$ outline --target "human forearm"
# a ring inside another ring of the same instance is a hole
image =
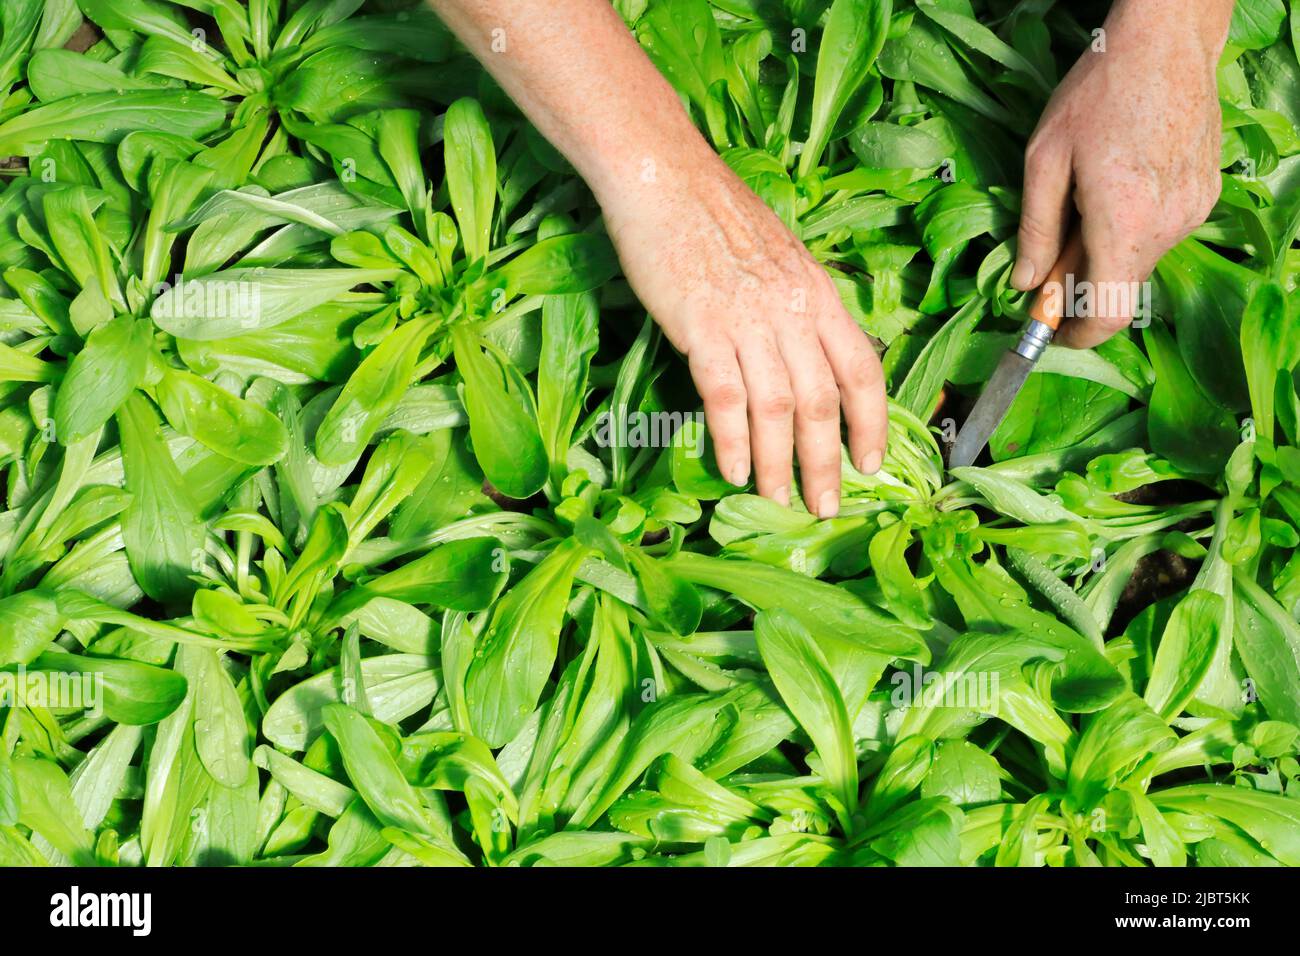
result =
[[[607,0],[430,0],[435,10],[488,69],[538,129],[570,160],[594,191],[630,285],[671,342],[688,361],[699,392],[721,473],[739,487],[753,479],[759,493],[787,505],[792,499],[792,447],[800,459],[799,490],[808,509],[827,519],[839,511],[842,417],[847,424],[852,462],[868,474],[880,469],[887,435],[886,406],[881,365],[868,339],[848,313],[826,271],[763,201],[727,166],[695,128],[676,93],[648,59]]]
[[[1171,42],[1191,42],[1194,55],[1203,56],[1211,66],[1215,66],[1224,49],[1236,0],[1116,0],[1106,21],[1107,42],[1135,48],[1160,40]]]
[[[665,179],[691,179],[699,167],[712,167],[719,161],[691,122],[675,92],[641,50],[608,0],[430,0],[432,7],[483,64],[544,136],[575,166],[603,204],[653,178],[661,188]]]

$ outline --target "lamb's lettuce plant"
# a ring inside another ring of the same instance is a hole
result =
[[[7,0],[0,12],[0,695],[0,863],[8,865],[1245,865],[1300,865],[1300,335],[1296,332],[1300,218],[1300,9],[1279,0],[1240,0],[1219,76],[1225,115],[1223,197],[1207,224],[1161,262],[1150,321],[1089,353],[1050,348],[977,467],[946,470],[942,442],[1023,322],[1027,303],[1010,285],[1024,141],[1053,87],[1092,35],[1077,11],[1049,0],[615,0],[614,4],[717,151],[827,266],[851,315],[882,344],[891,398],[888,456],[876,476],[843,464],[844,508],[827,522],[732,486],[718,475],[688,375],[622,281],[596,205],[580,180],[417,0]]]

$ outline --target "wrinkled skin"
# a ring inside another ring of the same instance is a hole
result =
[[[722,475],[739,486],[753,478],[759,493],[788,504],[792,490],[794,449],[799,453],[801,494],[808,508],[823,518],[838,513],[840,493],[840,416],[848,425],[850,455],[861,471],[876,472],[884,456],[887,423],[883,375],[871,341],[846,312],[829,277],[779,219],[725,164],[693,126],[677,95],[642,51],[607,0],[432,0],[435,9],[485,65],[543,134],[570,160],[595,193],[633,289],[675,347],[686,355],[705,408]],[[504,25],[508,53],[494,52],[491,32]]]
[[[836,514],[839,505],[841,409],[848,424],[852,459],[868,474],[879,469],[885,441],[885,399],[881,367],[870,341],[846,312],[826,271],[761,201],[726,167],[700,177],[699,187],[669,193],[653,204],[606,204],[606,220],[633,287],[674,345],[687,357],[702,398],[723,475],[737,485],[749,478],[751,457],[758,492],[787,505],[790,499],[791,447],[797,449],[804,500],[808,508],[824,518]]]
[[[1061,254],[1069,230],[1077,218],[1086,257],[1080,278],[1095,285],[1147,281],[1161,257],[1205,222],[1219,196],[1222,115],[1214,72],[1226,39],[1232,3],[1210,0],[1194,4],[1165,0],[1123,0],[1115,5],[1100,37],[1062,82],[1044,113],[1027,149],[1019,258],[1012,282],[1023,291],[1039,287]],[[1096,346],[1129,324],[1133,303],[1098,294],[1095,313],[1065,322],[1058,341],[1079,348]]]
[[[868,338],[847,315],[827,275],[783,224],[725,165],[691,123],[675,93],[639,47],[607,0],[431,0],[434,7],[541,131],[573,164],[599,199],[625,271],[636,293],[676,348],[685,354],[702,398],[722,474],[739,486],[753,477],[759,493],[788,504],[797,450],[803,501],[820,518],[837,514],[840,494],[840,420],[847,424],[851,460],[864,473],[878,470],[886,446],[886,405],[880,364]],[[1054,96],[1030,149],[1018,285],[1026,291],[1041,284],[1060,254],[1068,224],[1072,191],[1081,213],[1092,281],[1145,280],[1159,256],[1204,219],[1217,195],[1220,115],[1213,76],[1231,12],[1231,0],[1118,0],[1107,23],[1107,53],[1086,56]],[[1119,313],[1065,328],[1062,341],[1078,346],[1094,345],[1125,325],[1130,316]],[[494,30],[507,46],[493,47]]]

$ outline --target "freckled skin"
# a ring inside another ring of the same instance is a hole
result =
[[[701,396],[722,474],[739,486],[753,477],[759,493],[788,504],[793,481],[793,452],[798,454],[801,493],[807,508],[825,518],[838,513],[840,492],[841,416],[847,425],[850,454],[861,470],[875,472],[884,456],[887,422],[883,375],[873,344],[847,313],[830,278],[776,215],[726,166],[692,124],[674,90],[644,54],[607,0],[431,0],[433,6],[539,129],[573,164],[597,197],[629,281],[670,342],[685,355]]]
[[[1142,282],[1149,278],[1161,256],[1205,222],[1220,194],[1221,113],[1215,71],[1224,47],[1233,6],[1232,0],[1118,0],[1105,23],[1105,51],[1088,51],[1056,90],[1027,149],[1024,206],[1020,237],[1020,257],[1012,281],[1021,289],[1036,288],[1058,258],[1072,219],[1081,227],[1086,256],[1083,279],[1095,284]],[[1099,314],[1066,322],[1057,341],[1082,349],[1099,344],[1132,321],[1131,310],[1108,311],[1109,297],[1098,295]]]
[[[685,355],[702,398],[721,473],[739,486],[753,477],[759,493],[788,503],[797,453],[802,497],[810,511],[827,518],[839,509],[841,417],[847,426],[851,459],[864,473],[878,470],[885,448],[887,425],[883,374],[872,343],[847,314],[828,275],[770,209],[726,166],[692,124],[675,92],[651,63],[607,0],[429,0],[436,11],[593,189],[631,285],[672,344]],[[1159,254],[1205,217],[1217,194],[1218,106],[1213,73],[1232,7],[1228,0],[1117,0],[1107,24],[1110,53],[1081,62],[1052,101],[1029,156],[1029,193],[1023,247],[1045,277],[1059,254],[1072,186],[1076,186],[1090,260],[1089,278],[1146,278]],[[1119,327],[1116,319],[1063,331],[1070,344],[1088,345]]]

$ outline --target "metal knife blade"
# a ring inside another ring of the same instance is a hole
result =
[[[1036,363],[1013,350],[1004,354],[995,372],[957,435],[950,457],[950,468],[971,466],[987,444],[993,432],[1004,418],[1010,406],[1025,384]]]
[[[1073,229],[1058,260],[1041,285],[1029,312],[1030,320],[1016,346],[1003,356],[994,374],[956,437],[950,457],[949,468],[965,467],[972,465],[1006,415],[1011,405],[1026,382],[1036,363],[1051,342],[1064,317],[1062,296],[1050,293],[1059,290],[1082,263],[1084,254],[1081,231]]]

